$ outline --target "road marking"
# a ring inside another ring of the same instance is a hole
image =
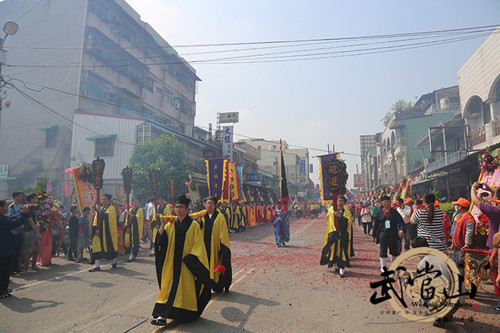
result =
[[[24,285],[13,290],[17,291],[25,289],[51,281],[52,281],[64,278],[65,277],[75,275],[84,272],[88,272],[89,269],[88,268],[82,270],[55,277],[50,279],[46,280],[39,281],[31,284]]]
[[[241,272],[246,270],[246,272],[234,282],[232,282],[231,287],[233,287],[240,282],[245,278],[255,271],[255,268],[247,269],[243,268],[234,275],[239,275]],[[221,292],[212,297],[208,304],[206,306],[204,310],[204,311],[216,301],[223,293],[224,292]],[[176,327],[169,330],[168,331],[172,332],[176,332],[180,330],[184,324],[180,324],[180,325]],[[159,332],[165,328],[163,327],[159,328],[157,328],[151,333]]]
[[[309,224],[298,230],[298,231],[291,235],[291,239],[293,237],[295,237],[304,231],[312,225],[314,223],[311,223]]]

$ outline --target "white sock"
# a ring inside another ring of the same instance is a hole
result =
[[[132,260],[134,257],[132,253],[130,253],[129,258],[129,260]]]
[[[383,267],[387,267],[387,258],[384,258],[380,257],[380,259],[381,271],[384,272]]]
[[[114,258],[112,262],[115,266],[117,263],[117,258]]]
[[[344,270],[345,269],[341,268],[340,267],[339,272],[341,275],[344,275]]]
[[[101,260],[100,259],[96,259],[95,261],[94,268],[99,268],[100,266]]]

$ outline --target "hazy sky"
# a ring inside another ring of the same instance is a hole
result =
[[[385,53],[311,60],[283,62],[283,58],[272,58],[279,62],[236,64],[205,64],[195,62],[201,59],[229,57],[251,54],[290,51],[286,48],[263,49],[241,53],[191,54],[193,53],[234,49],[238,46],[188,48],[176,47],[177,52],[192,64],[201,80],[198,91],[196,125],[207,127],[209,122],[215,126],[217,112],[240,111],[240,123],[236,124],[234,132],[241,135],[269,139],[285,139],[289,144],[310,148],[310,157],[326,153],[312,148],[326,149],[328,144],[335,145],[336,150],[359,155],[359,134],[374,134],[383,130],[381,119],[397,99],[405,99],[413,102],[422,95],[440,88],[457,85],[457,71],[484,41],[486,36],[466,41]],[[500,24],[500,1],[496,0],[344,1],[326,1],[264,0],[244,1],[160,0],[126,0],[141,16],[142,20],[148,23],[172,46],[204,44],[330,38],[380,35],[452,29]],[[360,159],[356,156],[344,154],[350,175],[350,185]],[[315,167],[312,179],[317,184],[317,159],[311,159]],[[246,48],[269,46],[265,44],[240,46]],[[334,44],[325,44],[306,47],[325,48]],[[317,50],[316,52],[330,52],[343,49]],[[384,47],[388,44],[378,44],[367,47]],[[281,53],[287,56],[295,53]],[[236,134],[235,140],[242,138]],[[364,43],[358,40],[351,43]]]

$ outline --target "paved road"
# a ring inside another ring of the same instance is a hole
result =
[[[146,249],[141,249],[140,257],[136,262],[126,263],[122,257],[117,270],[111,270],[110,264],[103,265],[103,272],[88,273],[89,265],[72,263],[56,257],[52,266],[34,275],[12,277],[11,288],[15,289],[11,298],[0,301],[0,332],[161,332],[165,331],[194,332],[336,332],[344,331],[396,332],[442,332],[428,323],[409,322],[397,314],[392,314],[392,309],[387,302],[375,305],[368,301],[374,290],[368,284],[379,279],[377,246],[355,226],[355,256],[344,280],[331,269],[318,265],[324,232],[324,215],[318,219],[301,219],[291,222],[291,242],[285,248],[277,248],[274,242],[272,225],[264,225],[231,236],[233,268],[233,286],[228,294],[214,295],[200,319],[190,324],[158,328],[148,323],[158,290],[152,258],[148,257]],[[457,313],[458,317],[474,317],[474,322],[455,322],[448,327],[455,332],[498,332],[498,315],[489,313],[487,306],[492,304],[491,285],[485,285],[472,302],[480,308],[463,308]]]

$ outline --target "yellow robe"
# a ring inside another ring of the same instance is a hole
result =
[[[134,229],[132,224],[130,228],[127,227],[133,222],[133,218],[127,215],[126,221],[124,226],[126,231],[124,237],[125,248],[129,248],[133,245],[133,241],[136,236],[134,232]],[[143,236],[144,217],[143,210],[142,208],[138,208],[135,214],[135,218],[137,221],[138,233],[138,235],[139,243]]]
[[[333,207],[330,207],[326,216],[326,227],[324,239],[324,243],[320,263],[322,265],[328,264],[328,267],[332,267],[334,263],[343,262],[349,263],[350,253],[351,255],[352,223],[352,216],[347,206],[343,206],[344,211],[342,217],[344,218],[344,222],[338,221],[338,231],[334,222],[334,211]]]
[[[211,295],[211,284],[208,260],[204,243],[202,230],[199,223],[186,216],[182,222],[177,217],[173,223],[170,218],[166,217],[168,222],[165,226],[163,235],[158,235],[155,247],[155,259],[157,276],[160,289],[153,312],[153,317],[170,318],[180,322],[189,322],[199,317],[210,299]]]
[[[158,231],[159,226],[161,225],[161,221],[157,220],[156,215],[157,210],[161,210],[159,205],[153,209],[152,221],[151,226],[152,224],[152,240],[153,244],[155,242]],[[160,211],[159,214],[162,215],[171,216],[171,209],[167,204],[161,213]]]
[[[216,210],[210,221],[208,214],[201,218],[205,244],[209,261],[209,265],[210,277],[213,283],[213,290],[220,293],[224,288],[228,289],[232,281],[231,255],[229,235],[225,218],[221,212]],[[214,271],[215,267],[220,264],[223,265],[226,270],[223,276],[222,276],[220,271]]]
[[[93,230],[92,255],[93,259],[115,259],[118,255],[117,219],[115,206],[109,205],[107,208],[102,210],[100,214],[95,213],[93,224]],[[95,231],[99,229],[100,235],[98,236]]]

